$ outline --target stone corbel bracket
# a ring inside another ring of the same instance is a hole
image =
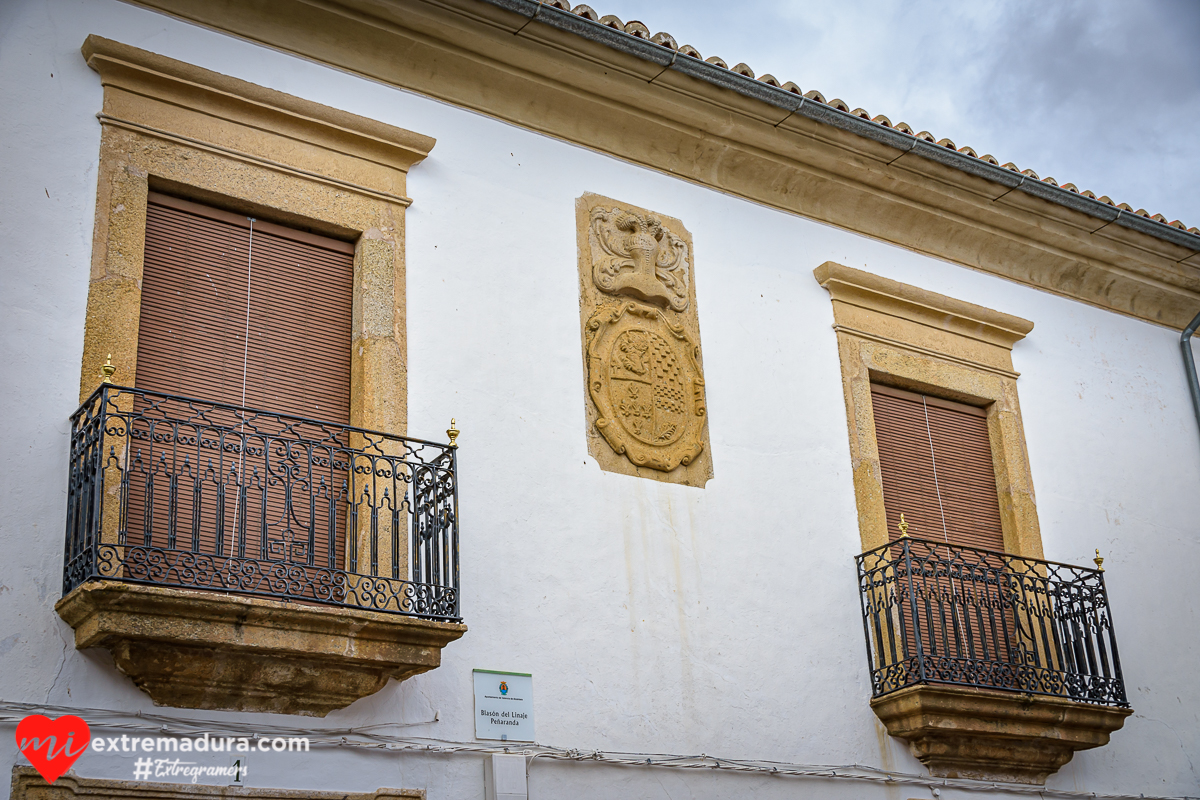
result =
[[[115,665],[159,705],[184,708],[253,711],[320,716],[381,690],[390,678],[401,680],[438,667],[442,648],[466,633],[466,625],[347,607],[332,607],[198,591],[104,581],[84,583],[58,602],[55,610],[74,629],[77,649],[100,647],[111,652]]]
[[[907,741],[913,753],[934,776],[1032,784],[1043,784],[1048,776],[1069,762],[1076,751],[1107,745],[1111,733],[1121,728],[1133,709],[1077,702],[1061,698],[950,686],[924,685],[910,687],[874,700],[870,704],[891,735]]]

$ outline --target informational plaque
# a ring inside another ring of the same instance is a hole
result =
[[[475,708],[475,724],[476,738],[481,739],[524,742],[535,742],[531,674],[475,669],[473,673]]]

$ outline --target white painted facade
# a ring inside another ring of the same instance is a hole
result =
[[[1107,747],[1079,753],[1047,786],[1071,791],[1175,796],[1200,794],[1200,602],[1192,588],[1200,561],[1200,442],[1179,357],[1178,333],[744,201],[429,99],[362,79],[111,0],[9,0],[0,6],[0,320],[6,396],[0,465],[0,700],[311,728],[403,723],[402,734],[473,743],[472,668],[532,672],[539,741],[563,747],[867,766],[925,775],[903,742],[889,738],[872,712],[853,557],[860,550],[839,366],[829,298],[811,274],[829,260],[1032,320],[1037,326],[1013,351],[1046,558],[1085,565],[1101,550],[1133,714]],[[95,202],[102,88],[78,50],[92,33],[437,138],[431,156],[409,173],[407,221],[409,432],[441,440],[452,415],[459,421],[464,638],[446,647],[441,668],[386,689],[324,719],[160,709],[113,667],[107,653],[76,651],[71,630],[52,610],[61,590],[69,416],[76,407]],[[701,490],[601,472],[586,449],[573,200],[587,190],[678,217],[691,230],[715,477]],[[529,765],[529,798],[929,797],[928,787],[538,761]],[[482,756],[316,748],[313,753],[251,755],[248,785],[362,792],[385,786],[427,789],[430,800],[483,797]],[[80,775],[130,779],[134,757],[87,752],[74,767]],[[25,763],[4,720],[0,766]],[[990,796],[946,790],[941,797]]]

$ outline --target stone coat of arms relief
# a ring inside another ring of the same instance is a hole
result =
[[[590,193],[576,200],[577,222],[589,452],[604,470],[701,487],[712,475],[690,235],[679,220]]]

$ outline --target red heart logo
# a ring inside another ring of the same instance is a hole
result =
[[[19,749],[47,782],[52,783],[69,769],[90,744],[90,731],[86,722],[78,716],[66,715],[53,720],[41,715],[30,715],[21,720],[16,729],[15,738]]]

